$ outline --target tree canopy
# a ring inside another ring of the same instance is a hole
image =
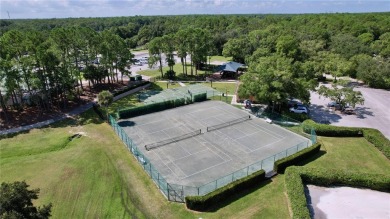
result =
[[[29,190],[26,182],[22,181],[22,182],[17,181],[12,183],[7,183],[3,182],[0,187],[0,217],[5,219],[8,218],[20,218],[43,219],[51,217],[51,212],[52,204],[44,205],[41,207],[35,207],[32,202],[33,200],[38,199],[39,189]]]

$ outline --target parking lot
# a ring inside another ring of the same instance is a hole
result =
[[[327,98],[319,96],[316,92],[311,92],[311,98],[310,115],[314,121],[324,123],[328,122],[333,125],[337,126],[364,127],[375,128],[381,131],[386,137],[390,139],[390,91],[379,89],[375,89],[363,87],[358,87],[353,90],[362,92],[363,96],[365,99],[364,105],[357,105],[354,111],[355,113],[350,115],[344,114],[339,111],[335,111],[332,109],[327,107],[327,105],[331,100]]]

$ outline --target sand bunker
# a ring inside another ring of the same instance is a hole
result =
[[[359,189],[348,187],[338,187],[330,188],[307,185],[309,197],[308,200],[308,204],[312,214],[316,219],[333,218],[390,218],[390,193],[385,193],[367,189]]]

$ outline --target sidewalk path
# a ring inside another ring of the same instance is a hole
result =
[[[53,123],[64,119],[73,117],[82,113],[88,110],[93,106],[94,102],[90,102],[77,108],[54,119],[52,119],[40,122],[33,124],[14,128],[0,131],[0,135],[3,135],[17,133],[22,131],[26,131],[31,129],[38,128],[49,125]],[[114,101],[115,101],[129,95],[139,91],[146,88],[151,85],[150,84],[149,82],[148,84],[131,90],[129,91],[114,97]]]

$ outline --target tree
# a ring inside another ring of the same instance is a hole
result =
[[[32,200],[38,199],[39,189],[28,190],[29,185],[24,181],[21,182],[17,181],[12,183],[7,183],[3,182],[0,187],[0,218],[30,218],[43,219],[51,217],[51,212],[52,204],[44,205],[38,208],[33,205]]]
[[[299,44],[295,37],[291,35],[283,35],[278,38],[276,46],[276,51],[280,56],[284,56],[290,58],[294,58],[292,59],[297,60],[300,53],[299,48]]]
[[[163,77],[162,65],[163,41],[162,37],[156,37],[148,43],[148,48],[150,57],[149,59],[149,63],[150,65],[154,65],[157,61],[159,64],[159,68],[161,75],[162,79]]]
[[[166,56],[166,62],[169,68],[169,70],[167,73],[168,78],[172,79],[174,77],[175,73],[173,69],[173,67],[175,64],[174,53],[175,47],[175,39],[173,34],[168,34],[170,35],[164,35],[162,38],[162,44],[163,48],[162,49]]]
[[[106,112],[107,120],[109,120],[107,107],[113,102],[113,94],[106,90],[101,92],[98,95],[98,103],[103,106],[104,106]],[[103,119],[103,117],[104,116],[100,115],[100,111],[99,114]]]
[[[291,97],[298,98],[305,102],[309,102],[310,94],[308,91],[309,87],[309,83],[303,78],[295,77],[296,73],[294,71],[292,63],[293,59],[274,55],[274,56],[259,58],[255,64],[251,65],[248,72],[244,74],[241,78],[242,83],[239,88],[238,92],[240,97],[247,98],[251,96],[255,97],[257,101],[270,104],[279,104]]]
[[[332,84],[332,87],[327,87],[323,85],[319,88],[317,92],[322,96],[329,98],[337,103],[341,104],[341,109],[343,109],[348,105],[352,106],[353,108],[358,104],[364,104],[364,99],[362,93],[359,91],[354,91],[352,87],[346,87],[346,86],[345,82],[339,82],[339,84],[336,83]]]
[[[248,42],[248,40],[244,35],[243,37],[231,39],[224,45],[222,54],[226,57],[232,56],[233,61],[239,62],[241,63],[245,63],[245,60],[246,56],[251,55],[250,53],[251,51],[250,46]]]
[[[110,105],[113,101],[113,94],[106,90],[101,92],[98,95],[98,103],[103,106],[107,108],[109,104]]]

